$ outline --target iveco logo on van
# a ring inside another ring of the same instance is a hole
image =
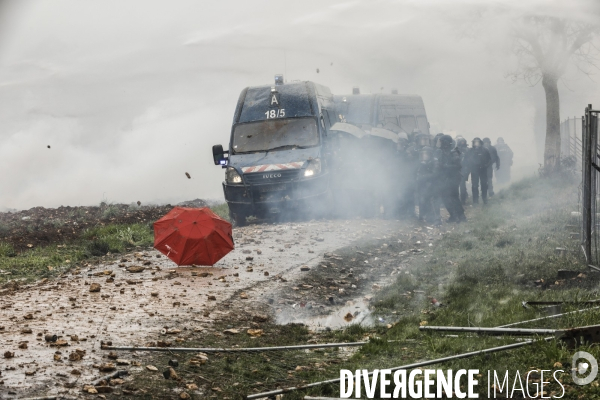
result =
[[[274,173],[270,174],[263,174],[263,179],[280,178],[282,177],[281,173]]]

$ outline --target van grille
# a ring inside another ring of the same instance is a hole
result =
[[[264,184],[277,183],[288,182],[297,179],[300,175],[301,169],[294,169],[290,170],[280,170],[264,172],[243,174],[247,183],[252,184]]]

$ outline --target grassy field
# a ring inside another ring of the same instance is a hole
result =
[[[78,237],[68,240],[32,248],[24,251],[17,251],[8,243],[0,239],[0,286],[9,282],[24,283],[46,278],[54,277],[66,272],[75,266],[79,266],[83,263],[93,262],[103,257],[152,246],[154,238],[152,223],[98,223],[94,226],[83,230]],[[228,213],[227,205],[224,203],[211,208],[214,212],[223,217]],[[103,216],[118,216],[119,210],[116,206],[108,205],[104,211]]]
[[[589,273],[579,251],[578,241],[570,238],[570,232],[577,231],[578,221],[571,218],[571,212],[576,210],[577,188],[563,181],[529,179],[518,183],[498,194],[487,207],[475,210],[467,224],[463,224],[437,242],[432,256],[418,258],[410,264],[410,274],[402,274],[375,299],[376,314],[394,325],[379,340],[363,348],[339,368],[370,370],[402,366],[413,362],[437,358],[514,343],[516,339],[470,334],[449,335],[443,332],[419,332],[419,325],[494,327],[544,316],[544,311],[533,307],[524,308],[522,301],[546,300],[578,302],[598,298],[598,274]],[[575,351],[557,340],[513,350],[440,364],[428,368],[453,369],[479,369],[483,380],[480,392],[484,398],[487,390],[487,371],[509,372],[511,386],[517,369],[522,376],[532,369],[565,370],[562,376],[566,392],[564,398],[600,399],[597,381],[587,386],[573,386],[571,376],[571,359]],[[600,324],[600,310],[574,314],[558,319],[549,319],[518,326],[524,328],[564,328]],[[581,276],[572,279],[558,280],[558,269],[581,271]],[[548,395],[561,396],[562,390],[558,384],[545,386]],[[596,344],[579,347],[599,358],[600,352]],[[314,394],[336,394],[338,387],[313,390]],[[587,307],[581,303],[562,307],[564,312]],[[436,307],[430,302],[434,297],[445,306]],[[556,247],[567,248],[566,254],[557,254]]]

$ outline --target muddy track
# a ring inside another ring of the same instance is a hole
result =
[[[87,264],[55,280],[44,280],[35,285],[8,291],[0,299],[0,351],[11,353],[9,358],[3,358],[0,379],[6,398],[25,397],[34,394],[80,396],[82,385],[90,382],[114,368],[127,368],[131,374],[148,373],[143,365],[136,365],[134,354],[120,354],[124,366],[119,366],[100,347],[100,341],[110,341],[115,345],[145,345],[161,341],[180,346],[209,334],[221,334],[215,331],[218,322],[225,322],[233,328],[246,326],[253,313],[269,313],[270,302],[276,308],[283,293],[292,291],[303,277],[314,273],[325,254],[372,236],[403,229],[400,222],[354,220],[350,221],[320,221],[279,225],[256,225],[235,229],[236,249],[214,267],[179,268],[154,250],[149,249],[95,264]],[[59,341],[54,344],[44,341],[45,334],[57,334]],[[93,284],[99,284],[101,290],[89,292]],[[304,265],[310,269],[307,273],[300,270]]]

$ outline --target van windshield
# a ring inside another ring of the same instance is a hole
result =
[[[318,130],[315,118],[310,117],[308,118],[274,119],[252,122],[239,125],[235,128],[233,136],[233,148],[235,153],[259,152],[273,150],[283,150],[295,148],[303,148],[317,146],[319,142]]]

